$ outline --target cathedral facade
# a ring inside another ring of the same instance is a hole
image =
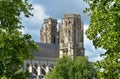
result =
[[[48,72],[52,70],[55,65],[56,59],[58,58],[62,58],[64,56],[68,56],[72,58],[73,59],[77,56],[83,56],[85,55],[84,46],[84,35],[83,33],[84,29],[84,25],[82,21],[81,20],[80,14],[65,14],[63,18],[62,22],[58,23],[57,20],[50,17],[51,18],[44,19],[44,22],[41,29],[40,30],[40,43],[37,43],[38,47],[39,45],[40,51],[38,52],[33,52],[32,54],[34,55],[34,59],[26,60],[24,66],[24,71],[28,70],[30,73],[29,79],[43,79]]]
[[[40,32],[40,37],[41,43],[57,44],[59,45],[59,56],[60,58],[65,55],[66,56],[70,56],[71,58],[75,58],[75,57],[80,55],[84,56],[84,38],[83,29],[84,31],[83,26],[84,28],[83,23],[84,22],[81,22],[80,14],[65,14],[63,20],[63,22],[59,24],[58,24],[56,19],[49,18],[44,20],[44,23],[42,28]],[[57,27],[57,23],[58,25],[60,27]]]

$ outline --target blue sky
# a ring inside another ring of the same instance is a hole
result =
[[[33,17],[27,18],[22,17],[22,21],[24,26],[25,24],[25,28],[21,30],[25,33],[28,33],[32,35],[32,39],[34,39],[34,41],[39,42],[40,42],[40,29],[42,25],[44,18],[52,17],[59,20],[59,21],[63,19],[64,14],[74,14],[79,13],[81,16],[81,18],[84,23],[84,30],[86,30],[87,29],[89,25],[90,19],[87,15],[88,14],[84,14],[83,11],[87,6],[88,8],[88,5],[81,0],[29,0],[29,4],[30,2],[33,6],[34,10],[32,11],[31,11],[34,15]],[[84,39],[85,51],[85,55],[89,57],[90,61],[94,61],[102,59],[98,55],[104,51],[102,49],[98,49],[96,50],[92,44],[92,42],[91,41],[87,39],[86,35],[84,35]]]

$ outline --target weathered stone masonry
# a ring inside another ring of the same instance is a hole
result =
[[[83,22],[81,20],[80,14],[65,14],[61,23],[57,23],[57,19],[53,19],[53,18],[44,19],[44,22],[40,30],[40,42],[42,43],[37,43],[38,47],[39,45],[40,51],[38,52],[33,52],[32,54],[34,55],[34,59],[26,60],[24,66],[24,70],[26,71],[27,69],[30,73],[29,79],[43,79],[48,72],[52,70],[55,65],[56,59],[60,57],[60,58],[64,56],[68,56],[72,58],[73,59],[77,56],[83,56],[85,55],[84,46],[84,33],[83,35],[84,26]],[[57,27],[58,26],[60,27]]]

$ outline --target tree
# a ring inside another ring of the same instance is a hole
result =
[[[118,56],[115,52],[114,54],[112,53],[111,55],[111,52],[108,56],[101,61],[97,61],[96,66],[97,66],[98,74],[100,78],[104,79],[108,78],[109,79],[118,79],[118,78],[120,75],[120,63],[118,63],[118,60],[116,56]]]
[[[90,79],[97,78],[97,72],[95,66],[94,68],[94,63],[93,62],[89,62],[87,57],[82,56],[78,56],[77,59],[76,57],[74,61],[73,59],[73,63],[72,68],[71,66],[69,73],[70,71],[70,75],[69,79]]]
[[[84,0],[87,4],[88,2],[89,7],[87,8],[86,8],[85,12],[89,12],[90,20],[90,24],[88,30],[86,32],[87,37],[91,40],[92,40],[93,44],[95,47],[96,48],[101,48],[107,51],[101,56],[106,56],[104,57],[106,58],[101,61],[99,61],[100,69],[101,71],[101,69],[104,70],[99,73],[102,74],[102,72],[106,72],[107,75],[103,75],[102,77],[104,77],[106,79],[113,79],[110,76],[112,75],[114,79],[116,79],[120,76],[119,71],[120,73],[120,62],[119,64],[118,60],[120,57],[120,49],[119,51],[120,45],[120,21],[119,23],[120,19],[120,0]],[[112,73],[108,71],[108,69],[112,69]],[[105,64],[106,64],[106,68],[104,65]],[[112,63],[116,63],[116,65],[114,64]],[[117,69],[116,67],[117,64]],[[102,63],[104,62],[104,64]],[[112,65],[114,66],[111,66]]]
[[[58,59],[55,67],[47,76],[46,79],[81,79],[88,78],[92,79],[94,77],[94,73],[91,72],[94,70],[91,64],[89,63],[87,58],[82,56],[81,56],[79,57],[78,57],[73,60],[71,58],[67,57],[65,57]]]
[[[90,68],[88,60],[86,57],[80,56],[82,57],[78,57],[74,60],[72,61],[74,62],[72,67],[70,69],[70,79],[79,79],[88,78],[89,77],[90,69],[89,71]]]
[[[67,57],[62,57],[64,58],[61,58],[57,60],[55,68],[47,75],[46,79],[69,79],[69,73],[70,69],[73,64],[73,62],[71,58]]]
[[[31,41],[31,36],[28,34],[22,34],[21,30],[20,32],[19,30],[23,28],[25,26],[22,25],[20,17],[22,13],[26,16],[24,17],[29,17],[33,15],[28,11],[33,9],[31,4],[29,5],[27,1],[28,0],[0,0],[0,78],[15,79],[26,79],[27,75],[27,72],[20,71],[23,66],[25,58],[26,59],[28,59],[32,57],[31,53],[37,50],[37,47],[34,41],[32,39]]]

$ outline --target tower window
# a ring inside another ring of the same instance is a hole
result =
[[[65,44],[64,43],[64,40],[62,38],[61,43]]]
[[[67,35],[67,31],[66,29],[66,33]]]
[[[70,30],[68,32],[70,37],[71,33]]]
[[[67,30],[65,30],[65,34],[67,37],[68,33],[67,35]]]
[[[55,45],[56,41],[55,35],[54,33],[53,42]]]
[[[69,25],[71,22],[72,21],[69,21]]]
[[[76,43],[76,30],[74,30],[74,43]]]

